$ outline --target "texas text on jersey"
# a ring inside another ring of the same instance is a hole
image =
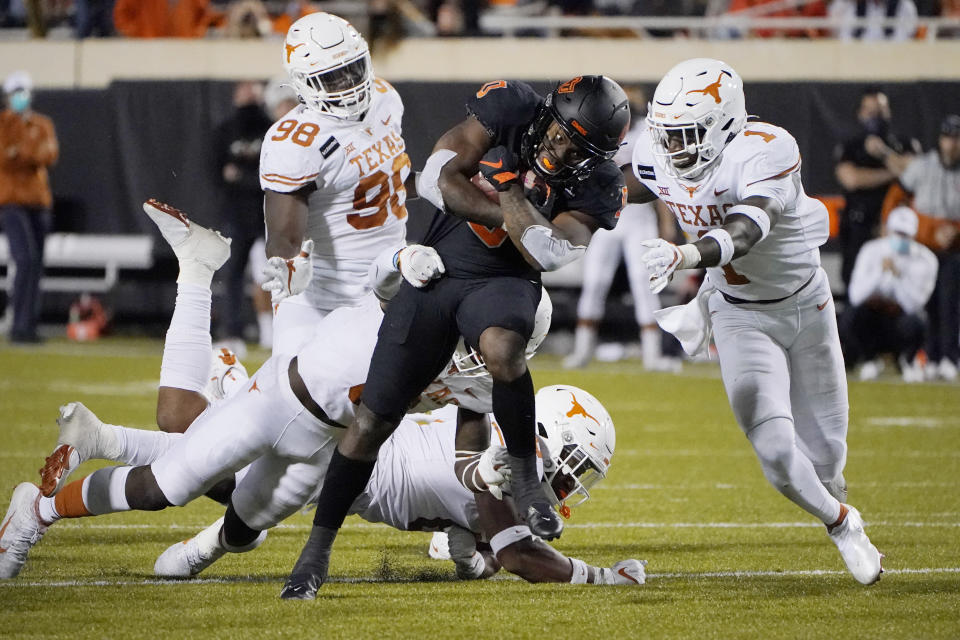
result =
[[[318,187],[309,195],[306,237],[313,238],[313,277],[304,295],[306,304],[329,309],[354,301],[369,290],[367,271],[371,262],[384,248],[404,242],[407,211],[405,207],[406,193],[403,184],[411,169],[401,130],[403,105],[395,89],[383,80],[374,79],[371,106],[362,119],[356,121],[326,116],[300,104],[272,126],[265,137],[260,159],[260,181],[262,189],[285,193],[295,192],[312,183]]]
[[[435,247],[445,264],[449,277],[483,277],[501,275],[511,275],[539,281],[539,273],[530,267],[509,239],[505,228],[491,228],[438,212],[431,223],[423,243]],[[502,145],[521,156],[523,142],[545,100],[524,82],[498,81],[484,84],[467,103],[466,109],[484,125],[492,139],[491,147]],[[584,180],[565,188],[559,186],[549,211],[541,211],[549,220],[562,211],[577,210],[594,217],[601,228],[611,229],[615,226],[624,198],[622,175],[613,161],[605,161]]]
[[[762,122],[751,122],[727,145],[713,170],[696,182],[680,179],[665,169],[663,158],[653,153],[653,142],[649,131],[643,133],[635,146],[632,163],[634,174],[654,194],[672,210],[685,233],[693,240],[722,225],[729,208],[751,196],[771,197],[783,206],[783,211],[767,237],[759,242],[746,254],[721,267],[712,267],[707,270],[711,283],[726,294],[745,300],[771,300],[790,295],[810,280],[820,263],[818,247],[826,241],[829,233],[827,212],[823,204],[805,194],[800,177],[801,158],[794,138],[784,129]]]

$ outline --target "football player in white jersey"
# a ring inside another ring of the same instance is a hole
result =
[[[486,578],[494,574],[501,566],[531,582],[559,582],[636,585],[645,583],[645,562],[630,559],[616,563],[610,568],[589,567],[577,558],[567,558],[542,541],[533,537],[518,515],[509,494],[500,499],[468,490],[449,468],[461,460],[455,446],[456,406],[449,405],[430,414],[410,414],[382,447],[371,479],[350,510],[370,522],[383,523],[404,531],[449,531],[448,557],[456,563],[457,575],[464,579]],[[544,464],[544,491],[552,502],[569,513],[568,500],[574,507],[589,498],[589,489],[606,476],[615,445],[613,421],[600,402],[580,388],[558,385],[541,389],[537,394],[537,413]],[[228,552],[220,540],[220,520],[195,536],[168,548],[157,560],[154,573],[162,577],[190,577],[198,574]],[[498,426],[492,421],[492,439],[502,444],[503,439]],[[474,462],[460,468],[459,476],[471,474],[478,464]],[[478,536],[486,543],[478,550]]]
[[[658,197],[672,210],[685,233],[696,241],[678,246],[662,239],[646,242],[651,289],[659,292],[679,269],[707,268],[707,278],[696,299],[688,305],[657,312],[661,326],[676,335],[690,354],[706,347],[712,326],[724,384],[734,415],[752,445],[768,480],[779,492],[824,523],[853,577],[867,585],[880,579],[882,556],[867,538],[859,511],[845,504],[848,408],[846,381],[831,290],[820,262],[819,247],[828,238],[828,217],[824,206],[804,193],[800,176],[801,157],[795,140],[786,130],[764,122],[748,122],[741,78],[730,66],[716,59],[691,59],[677,65],[662,78],[649,107],[647,137],[636,145],[627,181],[631,201],[649,201]]]
[[[287,31],[282,61],[301,103],[279,119],[265,135],[260,161],[260,180],[264,195],[268,281],[262,287],[271,291],[275,309],[273,353],[291,355],[310,339],[317,321],[338,306],[356,304],[370,289],[367,278],[368,266],[383,249],[404,242],[407,211],[404,183],[411,169],[401,132],[403,107],[399,94],[386,82],[374,77],[367,42],[350,24],[335,15],[319,12],[300,17]]]

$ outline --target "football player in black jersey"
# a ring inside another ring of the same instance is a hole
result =
[[[386,311],[356,417],[334,454],[319,498],[312,532],[280,596],[286,599],[311,599],[326,578],[333,541],[354,499],[363,491],[372,471],[378,449],[396,427],[411,402],[448,363],[460,337],[481,356],[493,378],[493,410],[505,438],[512,473],[511,486],[514,499],[532,534],[548,540],[558,537],[563,523],[544,497],[536,464],[534,387],[524,358],[541,292],[540,271],[556,269],[580,256],[597,228],[613,228],[627,195],[622,174],[612,159],[629,127],[629,100],[619,85],[604,76],[579,76],[557,86],[545,99],[522,82],[500,81],[485,83],[467,104],[468,117],[441,136],[417,183],[418,193],[439,207],[422,243],[433,247],[443,260],[447,275],[419,289],[404,283]],[[482,451],[488,446],[489,430],[484,428],[471,440],[458,433],[458,450],[469,439],[473,451]],[[475,417],[461,409],[458,427],[476,423]]]

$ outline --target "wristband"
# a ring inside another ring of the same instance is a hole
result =
[[[742,204],[737,204],[727,211],[726,216],[734,214],[742,215],[749,218],[760,228],[761,234],[761,240],[767,236],[771,228],[771,221],[769,215],[766,211],[759,207]]]
[[[572,576],[570,582],[572,584],[586,584],[589,572],[586,563],[581,560],[571,557],[569,559],[572,569]]]
[[[734,251],[734,247],[732,238],[727,230],[721,229],[714,229],[703,236],[703,238],[711,238],[718,243],[720,250],[720,261],[716,266],[722,267],[729,263],[733,259]]]
[[[680,245],[677,248],[681,255],[681,260],[677,268],[678,270],[695,268],[700,262],[702,258],[699,249],[692,243]]]

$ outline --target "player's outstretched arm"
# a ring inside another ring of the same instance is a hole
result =
[[[490,147],[492,142],[489,134],[483,125],[472,115],[446,132],[437,142],[434,148],[434,155],[445,150],[456,154],[446,160],[439,172],[438,184],[442,197],[445,211],[455,216],[493,228],[498,227],[504,222],[498,205],[490,200],[482,190],[470,181],[477,173],[478,163]]]
[[[516,516],[511,497],[498,501],[488,494],[480,494],[476,496],[481,527],[489,539],[497,560],[503,568],[530,582],[549,582],[583,584],[614,584],[639,585],[645,582],[645,562],[634,560],[620,561],[610,568],[593,567],[578,559],[566,557],[538,538],[534,538],[527,527]]]
[[[311,183],[308,187],[289,193],[284,193],[268,190],[264,190],[264,209],[266,232],[266,257],[293,258],[298,254],[305,236],[308,210],[308,196],[316,187]]]

